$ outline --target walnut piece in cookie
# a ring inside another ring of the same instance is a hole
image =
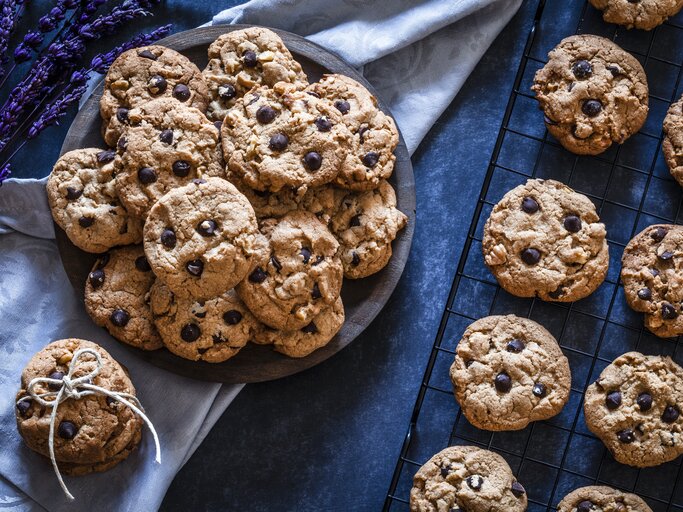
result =
[[[627,244],[622,257],[621,279],[624,287],[624,293],[629,306],[636,311],[645,313],[645,324],[648,330],[661,337],[671,337],[683,334],[683,311],[680,306],[683,301],[683,289],[680,283],[680,277],[683,270],[683,226],[660,224],[650,226],[638,234]]]
[[[296,187],[301,195],[310,187],[320,186],[335,179],[347,155],[350,133],[342,121],[341,114],[332,104],[297,89],[291,84],[280,82],[272,88],[264,87],[255,88],[235,103],[226,116],[221,129],[222,147],[229,169],[253,189],[276,192],[285,187]]]
[[[410,512],[419,512],[465,511],[481,512],[524,512],[527,508],[527,497],[525,489],[515,478],[505,459],[496,453],[472,446],[453,446],[440,451],[421,467],[414,477],[410,497]]]
[[[541,70],[537,71],[532,88],[545,115],[545,123],[548,130],[564,147],[573,153],[595,155],[603,152],[615,142],[621,144],[643,126],[648,113],[648,87],[646,75],[639,61],[610,40],[595,35],[576,35],[565,39],[549,53],[549,61]]]
[[[100,113],[103,120],[102,132],[106,143],[110,146],[116,146],[118,139],[129,122],[129,110],[151,100],[161,98],[172,98],[179,102],[206,112],[209,96],[207,86],[198,67],[184,56],[174,50],[158,45],[151,46],[135,48],[122,53],[111,65],[105,78],[103,94],[100,103]]]
[[[96,324],[104,327],[118,340],[144,350],[155,350],[162,346],[161,339],[154,325],[148,303],[148,293],[155,279],[141,245],[114,248],[97,260],[86,280],[85,289],[85,303],[86,311]]]
[[[636,352],[629,352],[619,357],[604,369],[597,380],[587,388],[584,401],[584,414],[588,428],[602,441],[618,462],[638,467],[652,467],[672,460],[683,453],[683,419],[680,415],[683,404],[683,369],[667,357],[649,356]]]
[[[683,96],[678,101],[672,104],[669,108],[663,123],[663,129],[664,137],[662,147],[669,170],[672,175],[681,186],[683,186]]]
[[[628,29],[635,28],[645,30],[650,30],[663,23],[668,18],[678,13],[683,6],[683,0],[589,0],[592,5],[597,9],[603,11],[603,17],[606,22],[613,23],[627,27]]]
[[[576,489],[564,497],[557,507],[557,512],[598,512],[602,511],[617,512],[652,512],[652,509],[638,496],[634,494],[625,492],[606,486],[587,486]]]
[[[239,99],[256,86],[273,86],[279,82],[292,83],[302,88],[308,85],[308,80],[300,65],[294,58],[276,33],[263,27],[250,27],[245,29],[233,31],[218,37],[208,48],[209,61],[202,73],[209,89],[210,101],[207,112],[209,118],[216,121],[223,120],[228,110]]]
[[[595,207],[587,197],[556,181],[532,179],[507,193],[493,209],[485,225],[482,246],[485,262],[501,286],[511,294],[522,297],[538,297],[543,300],[566,302],[578,300],[591,294],[604,280],[608,271],[609,258],[605,227],[599,220]]]
[[[320,81],[311,85],[308,90],[331,102],[342,115],[342,120],[351,133],[350,148],[335,182],[340,187],[361,191],[377,188],[383,180],[388,179],[393,172],[395,157],[393,153],[399,141],[398,131],[392,118],[379,109],[376,98],[360,83],[344,75],[332,74],[323,76]]]
[[[553,336],[544,328],[532,320],[511,315],[486,317],[476,321],[467,328],[457,347],[457,354],[449,372],[457,401],[469,422],[480,429],[491,430],[521,430],[531,422],[547,419],[559,413],[568,399],[571,385],[571,374],[568,361]]]
[[[71,151],[62,155],[56,163],[48,179],[46,188],[52,215],[55,221],[65,232],[74,245],[87,252],[101,253],[116,245],[125,245],[140,242],[142,237],[142,221],[129,214],[120,201],[114,185],[114,151],[94,148],[87,148]]]

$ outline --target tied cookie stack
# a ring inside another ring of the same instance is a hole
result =
[[[257,26],[223,34],[209,46],[207,67],[202,71],[177,51],[157,45],[125,51],[112,65],[106,77],[100,105],[103,139],[112,149],[86,148],[68,152],[59,159],[48,181],[48,197],[55,221],[79,249],[100,254],[85,283],[86,311],[118,340],[146,351],[164,347],[182,358],[218,363],[235,356],[249,342],[270,346],[289,357],[303,357],[330,342],[344,324],[343,279],[362,279],[384,269],[392,255],[392,242],[408,220],[398,209],[394,190],[388,181],[393,171],[398,134],[394,121],[379,109],[375,97],[359,83],[343,75],[327,75],[312,84],[276,33]]]

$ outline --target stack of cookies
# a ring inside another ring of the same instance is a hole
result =
[[[312,85],[276,33],[256,27],[224,34],[208,47],[209,62],[204,72],[176,51],[157,45],[126,51],[110,66],[100,105],[103,139],[112,149],[87,148],[69,152],[59,159],[48,181],[48,195],[54,219],[79,249],[102,254],[89,274],[85,288],[86,309],[94,320],[123,342],[149,351],[163,346],[186,359],[222,362],[234,355],[249,342],[269,345],[290,357],[302,357],[327,344],[344,323],[344,308],[340,295],[343,279],[361,279],[382,270],[392,256],[391,244],[408,219],[396,206],[396,194],[387,180],[393,172],[398,134],[394,121],[379,109],[375,97],[356,81],[342,75],[327,75]]]

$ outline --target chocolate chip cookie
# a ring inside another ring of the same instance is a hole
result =
[[[651,467],[673,460],[683,452],[683,419],[680,414],[683,403],[683,369],[668,357],[647,356],[637,352],[629,352],[619,357],[603,370],[596,382],[590,385],[585,393],[584,410],[586,422],[590,430],[600,438],[618,462],[638,467]]]
[[[230,289],[247,276],[267,252],[265,239],[259,232],[254,212],[247,200],[232,184],[220,178],[209,178],[205,180],[196,180],[185,186],[173,189],[161,198],[151,209],[143,231],[145,252],[154,272],[177,296],[207,299],[218,296]]]
[[[262,324],[255,332],[253,341],[258,344],[270,344],[277,351],[294,358],[304,357],[316,350],[328,344],[341,328],[345,318],[344,307],[340,296],[333,305],[325,307],[310,323],[298,330],[286,332],[270,328]]]
[[[651,508],[637,495],[620,491],[606,486],[587,486],[574,490],[562,499],[557,508],[558,512],[652,512]]]
[[[259,320],[270,327],[286,331],[294,331],[306,327],[325,308],[335,303],[340,293],[343,276],[343,268],[337,253],[339,245],[326,226],[319,221],[314,214],[300,209],[289,213],[280,219],[264,224],[262,230],[269,240],[270,254],[261,260],[256,268],[236,288],[240,297]]]
[[[646,30],[650,30],[661,24],[668,18],[679,12],[683,6],[683,0],[589,0],[592,5],[603,12],[603,18],[607,22],[625,26],[630,29],[634,28]]]
[[[564,147],[573,153],[595,155],[603,152],[615,142],[621,144],[641,128],[648,114],[648,87],[646,75],[639,61],[610,40],[595,35],[576,35],[565,39],[549,53],[549,62],[536,73],[532,88],[545,115],[545,123],[548,130]]]
[[[234,356],[251,338],[257,323],[255,319],[233,290],[208,300],[201,300],[179,297],[159,280],[152,286],[150,304],[155,323],[167,348],[176,355],[192,360],[202,360],[215,363],[224,361]]]
[[[527,508],[527,497],[525,489],[515,478],[507,462],[497,453],[471,446],[454,446],[445,449],[435,455],[421,467],[414,477],[410,498],[410,512],[524,512]]]
[[[130,410],[105,396],[91,395],[78,400],[70,398],[59,404],[56,415],[54,442],[54,453],[61,469],[70,474],[76,474],[105,469],[126,458],[139,440],[142,421]],[[30,399],[18,401],[27,394],[27,387],[34,378],[49,378],[60,380],[68,373],[69,365],[76,351],[83,348],[95,349],[99,354],[103,363],[100,372],[93,380],[93,384],[109,390],[135,395],[135,388],[123,368],[101,347],[92,342],[72,338],[52,342],[32,357],[22,373],[20,390],[17,395],[18,402],[15,410],[18,430],[28,447],[45,456],[49,456],[48,439],[51,409],[41,406]],[[93,355],[82,355],[73,376],[78,377],[89,373],[96,367]],[[38,394],[58,390],[42,384],[33,387]]]
[[[683,271],[683,226],[661,224],[650,226],[637,235],[627,244],[622,257],[621,281],[624,287],[624,294],[630,307],[636,311],[645,313],[645,326],[659,337],[671,337],[683,334],[683,318],[681,306],[683,299],[683,290],[678,282]]]
[[[566,302],[578,300],[591,294],[603,281],[607,273],[609,260],[605,226],[600,222],[593,203],[585,196],[556,181],[532,179],[507,193],[494,208],[485,225],[482,245],[485,262],[501,286],[511,294],[522,297],[538,297],[544,300]]]
[[[129,125],[119,140],[115,162],[116,174],[116,189],[121,200],[128,210],[137,216],[145,218],[154,203],[171,189],[190,183],[194,179],[212,176],[223,177],[224,173],[218,130],[200,111],[169,98],[163,98],[143,104],[129,112]]]
[[[470,423],[479,428],[487,430],[521,430],[531,422],[549,418],[559,413],[568,399],[571,386],[571,375],[568,362],[554,337],[544,328],[532,320],[511,315],[503,316],[489,316],[476,321],[467,328],[457,347],[457,354],[450,370],[450,375],[456,398],[464,414]]]
[[[234,31],[221,35],[209,46],[208,53],[209,61],[207,66],[202,72],[209,89],[210,101],[206,115],[213,120],[223,120],[229,108],[233,106],[238,98],[242,97],[254,87],[263,85],[271,87],[280,82],[292,83],[302,88],[308,85],[308,80],[299,63],[295,60],[278,35],[272,31],[262,27],[250,27],[246,29]]]
[[[223,151],[228,163],[229,169],[253,189],[276,192],[285,187],[296,187],[303,194],[307,188],[321,185],[335,179],[348,153],[350,133],[342,121],[342,115],[331,103],[296,89],[294,85],[280,82],[272,88],[264,87],[254,89],[236,102],[226,116],[221,129]]]
[[[683,186],[683,97],[671,105],[663,122],[663,127],[664,137],[662,147],[668,167],[672,175],[681,186]]]
[[[148,303],[148,293],[155,279],[141,245],[113,249],[97,260],[86,280],[85,289],[85,306],[87,312],[96,324],[104,327],[118,340],[144,350],[155,350],[162,346],[161,339],[154,325]]]
[[[384,179],[388,179],[393,172],[395,157],[393,153],[399,141],[398,131],[392,118],[381,111],[378,107],[377,100],[366,88],[356,81],[346,76],[336,74],[324,75],[320,81],[310,86],[308,90],[331,102],[342,115],[342,120],[351,133],[349,152],[334,183],[341,187],[361,191],[377,188]]]
[[[189,59],[172,49],[157,45],[153,45],[129,50],[121,54],[111,65],[105,78],[103,95],[100,101],[100,113],[103,120],[102,130],[104,139],[109,146],[116,146],[119,137],[129,122],[129,110],[151,100],[163,97],[173,98],[177,101],[205,112],[208,104],[209,94],[207,86],[199,69]]]
[[[352,279],[364,278],[377,272],[386,266],[392,255],[392,242],[407,223],[407,216],[397,209],[395,192],[390,184],[385,180],[380,180],[378,188],[362,192],[353,192],[338,190],[338,208],[331,216],[329,225],[332,232],[340,243],[340,256],[344,269],[344,277]],[[321,211],[325,212],[329,209],[321,206]]]
[[[55,165],[47,181],[47,195],[54,220],[65,232],[74,245],[87,252],[99,253],[117,245],[124,245],[142,242],[142,222],[130,215],[120,202],[114,184],[114,168],[113,161],[116,154],[111,150],[103,150],[95,148],[86,148],[68,152],[61,156]]]

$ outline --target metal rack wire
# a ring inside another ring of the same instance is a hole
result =
[[[683,14],[649,32],[630,30],[604,23],[600,13],[584,2],[548,2],[541,0],[521,61],[451,289],[384,506],[385,511],[407,510],[413,474],[435,453],[450,445],[472,444],[501,453],[525,487],[529,498],[529,511],[550,511],[570,491],[583,485],[608,485],[639,494],[655,512],[683,511],[683,466],[680,459],[654,468],[640,469],[618,464],[585,424],[582,405],[584,390],[615,357],[630,350],[670,356],[683,365],[679,340],[661,340],[644,329],[642,316],[628,309],[619,280],[621,254],[628,240],[646,226],[655,223],[681,223],[681,188],[671,177],[662,156],[662,122],[668,108],[683,92]],[[594,200],[602,221],[606,224],[610,249],[610,269],[605,283],[590,297],[568,305],[514,297],[500,288],[486,268],[481,253],[482,228],[492,208],[506,192],[531,177],[552,178],[563,182]],[[490,432],[479,430],[468,423],[454,399],[448,373],[458,340],[468,324],[485,315],[511,313],[532,318],[548,328],[559,341],[572,369],[572,387],[569,402],[558,416],[515,432]],[[535,72],[545,64],[548,51],[559,42],[554,25],[558,20],[571,31],[595,34],[610,38],[639,59],[647,73],[650,90],[650,113],[643,129],[621,146],[615,146],[597,157],[580,157],[567,152],[545,131],[542,115],[529,89]]]

